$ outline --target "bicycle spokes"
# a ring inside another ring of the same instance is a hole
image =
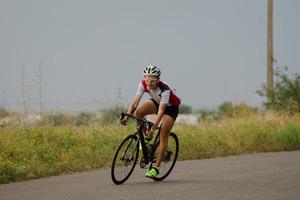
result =
[[[132,172],[136,164],[138,158],[138,154],[139,152],[137,146],[137,137],[134,135],[128,135],[130,136],[126,137],[120,145],[117,151],[113,160],[111,174],[112,179],[115,184],[121,184],[125,182],[128,179]]]

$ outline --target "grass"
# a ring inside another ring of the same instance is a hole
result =
[[[8,129],[2,129],[0,133],[0,182],[3,183],[20,180],[68,173],[96,168],[106,167],[110,165],[111,158],[119,142],[126,133],[118,133],[116,127],[107,126],[102,128],[76,127],[39,127]]]
[[[49,126],[27,127],[15,127],[9,126],[0,128],[0,183],[4,183],[35,178],[100,168],[110,167],[113,156],[118,145],[125,136],[134,130],[133,125],[124,127],[119,125],[93,126],[86,126],[78,127],[70,125],[59,127]],[[254,114],[236,118],[227,118],[216,121],[204,121],[196,125],[178,124],[174,127],[174,131],[178,135],[180,142],[180,150],[179,159],[183,160],[190,159],[212,158],[222,156],[253,153],[260,152],[279,151],[300,150],[300,114],[291,116],[287,114],[279,113],[262,113],[260,114]]]
[[[181,158],[184,159],[212,158],[222,156],[242,154],[261,152],[293,150],[300,150],[300,115],[294,116],[274,114],[271,116],[252,115],[244,118],[228,118],[218,122],[204,122],[195,126],[191,126],[185,125],[178,127],[176,131],[181,142]]]

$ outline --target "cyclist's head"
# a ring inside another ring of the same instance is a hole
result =
[[[158,66],[150,65],[151,66],[147,66],[144,70],[144,76],[157,76],[155,77],[159,78],[161,74],[161,72]]]
[[[156,66],[150,65],[152,66],[147,66],[144,70],[144,76],[146,83],[150,90],[151,89],[155,89],[157,86],[159,82],[161,73],[159,68]]]

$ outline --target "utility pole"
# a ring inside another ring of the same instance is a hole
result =
[[[267,34],[267,87],[269,92],[268,93],[268,102],[270,102],[272,97],[273,87],[273,0],[268,0],[267,11]]]
[[[44,106],[42,90],[42,62],[40,62],[38,71],[38,75],[37,76],[38,80],[39,94],[38,93],[39,97],[39,108],[41,120],[44,120]]]

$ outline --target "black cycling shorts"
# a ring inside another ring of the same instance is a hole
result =
[[[178,105],[176,106],[167,106],[164,112],[164,114],[168,115],[174,119],[174,121],[175,121],[178,115],[179,111],[179,107]],[[152,102],[153,102],[157,109],[157,111],[158,113],[159,105],[155,100],[151,98]]]

